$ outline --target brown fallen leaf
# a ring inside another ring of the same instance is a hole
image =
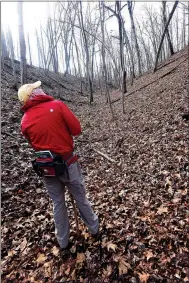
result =
[[[88,239],[89,237],[89,233],[85,232],[83,234],[85,239]]]
[[[163,206],[160,206],[158,209],[157,213],[159,214],[166,213],[168,212],[168,208]]]
[[[33,275],[32,277],[27,278],[29,279],[29,282],[35,283],[39,283],[39,281],[36,281]]]
[[[149,207],[150,203],[149,201],[144,201],[144,205],[145,207]]]
[[[87,260],[91,260],[91,252],[87,250],[85,253],[86,257]]]
[[[71,278],[72,280],[76,280],[76,269],[74,269],[71,274]]]
[[[51,252],[54,254],[52,255],[58,256],[59,252],[59,250],[55,245],[51,250]]]
[[[85,254],[83,253],[77,253],[77,256],[76,263],[80,264],[78,263],[83,263],[85,260]]]
[[[147,259],[147,261],[151,258],[155,256],[153,255],[152,251],[148,250],[150,251],[146,251],[144,254]]]
[[[182,200],[179,198],[175,198],[171,200],[173,201],[171,202],[176,203],[178,203]]]
[[[38,256],[37,260],[36,261],[38,264],[43,263],[47,258],[44,254],[40,253]]]
[[[107,277],[111,275],[112,271],[112,269],[111,265],[108,265],[106,269],[103,269],[103,277]]]
[[[129,269],[131,269],[131,268],[130,264],[126,262],[122,257],[121,259],[120,257],[118,266],[119,272],[119,276],[124,275],[122,274],[127,274]]]
[[[45,273],[44,271],[45,277],[51,277],[52,275],[52,261],[48,262],[47,261],[44,265]]]
[[[165,187],[171,186],[172,184],[171,179],[170,181],[170,177],[166,177],[166,180]]]
[[[67,270],[63,272],[68,276],[70,272],[70,266],[67,267],[69,268],[65,269]]]
[[[137,273],[139,276],[139,280],[140,278],[141,283],[147,283],[148,280],[150,276],[150,274],[142,272],[143,273]]]
[[[111,248],[115,253],[115,251],[117,247],[117,245],[110,242],[109,242],[106,244],[108,252]]]
[[[114,227],[113,224],[109,223],[107,225],[106,223],[106,228],[113,228]]]
[[[27,240],[25,236],[24,239],[20,245],[17,247],[19,248],[21,252],[23,252],[27,245]]]
[[[8,257],[12,257],[15,253],[16,255],[16,251],[12,250],[11,249],[8,253]]]

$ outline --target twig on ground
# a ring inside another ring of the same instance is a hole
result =
[[[93,150],[108,160],[114,163],[117,162],[115,160],[109,157],[105,154],[93,148],[91,149]]]
[[[12,135],[12,134],[2,131],[1,133],[9,136],[15,139],[16,138],[18,137]]]

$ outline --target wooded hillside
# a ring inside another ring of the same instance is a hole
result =
[[[188,23],[189,7],[187,2],[159,2],[154,6],[144,2],[140,11],[135,1],[96,2],[70,1],[64,2],[47,3],[48,10],[46,19],[37,26],[33,25],[34,33],[30,33],[26,27],[27,2],[18,2],[16,6],[18,15],[17,34],[9,27],[3,27],[1,34],[1,95],[2,99],[1,118],[2,172],[1,176],[2,224],[2,243],[1,247],[2,267],[2,282],[42,283],[46,282],[99,283],[166,283],[189,282],[189,190],[188,186],[189,168],[188,130],[189,112],[188,98],[189,84],[189,40]],[[20,133],[21,112],[17,93],[20,85],[31,82],[42,81],[41,86],[45,93],[67,104],[81,122],[82,132],[78,138],[74,138],[75,150],[78,155],[86,185],[87,196],[100,220],[100,233],[98,239],[92,238],[84,223],[79,218],[79,230],[81,234],[78,238],[72,203],[67,192],[66,197],[71,230],[70,239],[74,244],[68,260],[63,261],[54,231],[53,208],[41,178],[37,176],[32,168],[31,162],[34,158],[34,152]],[[35,17],[34,12],[28,11]]]
[[[185,282],[189,281],[188,266],[189,257],[188,236],[189,223],[188,188],[188,86],[188,47],[174,55],[158,68],[157,73],[147,73],[134,81],[125,98],[125,110],[126,114],[122,115],[121,96],[119,89],[111,91],[112,106],[116,119],[112,120],[111,112],[104,96],[98,90],[95,95],[95,102],[91,108],[88,103],[88,98],[79,94],[80,80],[70,76],[66,78],[50,73],[53,78],[43,76],[41,69],[28,66],[28,73],[32,82],[40,78],[44,90],[56,97],[67,99],[66,103],[76,113],[82,124],[82,134],[75,142],[76,151],[78,152],[90,200],[101,221],[100,225],[103,232],[101,240],[96,242],[92,240],[85,226],[80,222],[81,237],[77,239],[75,232],[75,222],[72,208],[68,195],[67,200],[71,226],[71,237],[75,242],[72,252],[73,256],[69,262],[62,261],[54,234],[54,227],[51,204],[41,180],[35,175],[29,162],[33,157],[33,150],[27,147],[26,140],[20,135],[20,123],[21,115],[13,82],[12,70],[9,66],[10,61],[5,62],[2,74],[2,209],[2,282],[142,282]],[[57,84],[55,80],[60,81],[64,86]]]

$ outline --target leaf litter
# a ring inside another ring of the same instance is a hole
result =
[[[95,104],[89,108],[84,97],[79,103],[68,103],[69,107],[76,113],[82,124],[83,134],[75,140],[76,150],[80,157],[80,162],[85,179],[89,199],[100,219],[101,239],[97,241],[93,239],[85,226],[80,220],[80,238],[76,236],[74,215],[69,197],[66,195],[68,210],[71,226],[70,238],[75,243],[72,252],[72,256],[66,261],[61,259],[57,242],[54,233],[54,226],[52,210],[52,204],[48,197],[42,181],[33,172],[30,163],[33,157],[33,150],[28,148],[26,142],[20,134],[20,121],[22,116],[19,110],[19,106],[15,99],[16,91],[11,88],[11,77],[6,71],[2,72],[2,222],[2,282],[105,282],[127,282],[136,283],[165,282],[169,283],[189,281],[189,240],[188,236],[189,226],[188,178],[189,174],[188,149],[188,123],[182,116],[184,112],[189,111],[187,94],[188,82],[188,74],[187,61],[183,62],[175,71],[139,91],[141,87],[163,75],[177,64],[181,55],[187,57],[186,49],[171,57],[170,64],[160,69],[154,74],[146,74],[137,80],[132,87],[128,86],[128,91],[136,90],[132,95],[125,99],[126,114],[122,116],[120,102],[113,103],[113,108],[118,121],[112,121],[109,109],[105,102],[105,98],[95,93]],[[112,93],[112,99],[119,98],[119,91]],[[29,68],[28,73],[32,72],[38,81],[38,74]],[[108,156],[110,160],[97,153],[97,150]],[[44,78],[44,87],[47,91],[52,92],[45,84]],[[60,90],[56,88],[53,93]],[[78,95],[75,101],[80,99]],[[70,96],[75,97],[73,92]]]

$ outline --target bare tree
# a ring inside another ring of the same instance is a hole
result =
[[[82,77],[82,72],[81,65],[80,61],[82,61],[80,59],[79,50],[75,35],[74,28],[73,30],[73,35],[75,50],[76,50],[77,60],[78,68],[79,76]]]
[[[157,66],[159,57],[163,42],[165,35],[167,31],[167,29],[171,20],[175,10],[178,4],[178,0],[177,2],[176,0],[173,6],[172,10],[169,16],[169,18],[164,29],[164,32],[163,32],[161,40],[159,46],[157,54],[155,63],[154,72],[157,70]]]
[[[20,51],[20,58],[21,76],[21,84],[27,83],[26,82],[27,78],[27,74],[26,57],[26,47],[24,34],[23,21],[23,2],[18,2],[18,15],[19,29],[19,33]]]
[[[105,40],[104,29],[105,12],[104,8],[103,1],[101,3],[99,2],[100,17],[101,21],[101,25],[102,39],[102,57],[103,67],[105,79],[105,85],[106,97],[108,101],[110,108],[112,116],[112,118],[114,118],[113,109],[112,107],[110,95],[107,83],[107,76],[106,59],[105,59],[106,57],[104,45]],[[101,8],[102,6],[102,10]]]
[[[167,38],[170,51],[171,55],[172,55],[174,54],[173,47],[170,36],[168,27],[166,30],[166,32]],[[166,1],[162,1],[163,11],[163,17],[164,27],[165,27],[167,22],[166,13]]]
[[[104,6],[116,16],[118,22],[119,36],[119,45],[121,69],[121,76],[122,80],[121,84],[122,92],[122,107],[123,113],[125,113],[124,100],[124,95],[126,92],[127,91],[126,86],[126,70],[124,60],[124,49],[123,32],[123,24],[124,26],[123,19],[121,13],[122,8],[125,6],[121,7],[121,3],[120,1],[116,1],[115,4],[115,10],[105,5]]]
[[[134,55],[132,50],[131,47],[130,42],[125,28],[123,25],[123,30],[124,34],[125,44],[128,49],[129,53],[128,51],[129,55],[129,59],[131,63],[130,66],[131,64],[131,84],[133,84],[133,81],[136,76],[135,75],[134,59]]]
[[[28,40],[28,48],[30,61],[30,65],[32,65],[32,61],[31,50],[30,46],[29,33],[27,38]]]
[[[86,58],[86,71],[88,79],[89,89],[90,94],[89,95],[89,103],[91,104],[93,101],[93,90],[91,77],[90,72],[89,63],[90,65],[89,59],[90,61],[89,55],[89,51],[87,39],[86,32],[84,27],[83,14],[82,7],[82,3],[80,0],[79,4],[80,2],[80,16],[79,18],[82,32],[84,43]]]
[[[140,57],[140,53],[137,37],[135,25],[133,16],[133,12],[134,8],[133,1],[127,1],[129,14],[130,15],[131,25],[132,30],[134,38],[135,43],[135,47],[138,61],[138,70],[140,76],[142,74],[141,63]]]
[[[13,76],[15,82],[16,80],[16,75],[15,64],[15,60],[14,62],[15,58],[14,46],[13,41],[12,34],[9,28],[7,31],[8,44],[10,52],[11,61],[12,65],[12,69],[13,73],[12,72]]]
[[[138,24],[138,20],[137,22],[138,28],[140,33],[140,37],[141,43],[144,49],[146,61],[147,66],[147,70],[150,70],[151,66],[152,68],[151,64],[149,51],[146,45],[145,41],[143,37],[143,32],[141,27],[139,23]]]
[[[56,25],[52,26],[53,21],[50,18],[48,22],[49,33],[49,37],[51,45],[52,59],[53,71],[56,73],[58,73],[58,59],[57,48],[57,44],[54,42],[56,41],[55,37],[57,34],[57,29]]]
[[[7,44],[5,36],[3,29],[1,31],[1,51],[3,58],[8,58],[9,56],[8,47],[7,49]]]
[[[186,30],[185,15],[185,6],[183,6],[183,26],[182,30],[183,28],[182,37],[182,47],[184,48],[185,47],[186,37]]]

